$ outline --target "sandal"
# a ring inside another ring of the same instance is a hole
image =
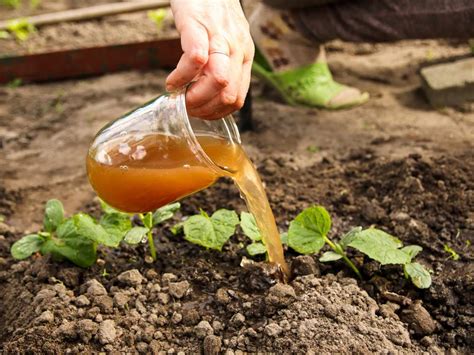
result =
[[[318,62],[295,69],[279,72],[274,72],[262,54],[256,49],[255,59],[252,68],[253,72],[271,86],[276,89],[287,104],[295,106],[300,105],[315,107],[320,107],[330,109],[339,109],[348,108],[360,105],[368,101],[369,97],[368,93],[361,93],[351,100],[340,103],[330,102],[336,98],[348,90],[356,90],[344,85],[337,83],[333,78],[327,63],[322,62]]]

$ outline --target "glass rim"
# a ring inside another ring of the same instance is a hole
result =
[[[183,123],[189,138],[193,144],[202,159],[211,167],[219,173],[228,172],[227,170],[221,167],[213,161],[211,157],[204,150],[195,135],[186,106],[186,95],[188,88],[193,84],[191,83],[174,92],[177,97],[178,104],[177,107],[181,117],[184,117]],[[227,140],[232,144],[241,144],[241,139],[239,130],[235,121],[231,115],[227,115],[223,117],[212,121],[221,121],[227,132]]]

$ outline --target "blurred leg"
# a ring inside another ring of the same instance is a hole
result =
[[[368,94],[357,89],[340,84],[334,81],[330,72],[323,47],[304,34],[299,29],[291,10],[281,10],[263,4],[259,4],[249,19],[252,36],[259,54],[254,63],[254,71],[259,75],[265,78],[270,85],[274,86],[288,103],[329,108],[344,108],[360,105],[368,100]]]
[[[323,42],[335,39],[340,39],[355,42],[378,42],[408,39],[443,38],[456,38],[467,39],[474,36],[474,0],[361,0],[359,1],[346,1],[294,11],[295,16],[304,29],[315,41]]]

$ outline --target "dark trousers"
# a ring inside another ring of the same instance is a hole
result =
[[[450,38],[468,39],[474,37],[474,0],[300,0],[296,1],[282,0],[263,0],[266,4],[279,8],[292,9],[297,20],[303,30],[316,41],[321,42],[337,39],[355,42],[380,42],[407,39]]]

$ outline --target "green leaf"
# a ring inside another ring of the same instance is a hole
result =
[[[149,212],[145,214],[140,214],[140,217],[144,226],[148,228],[148,229],[152,229],[153,227],[153,214],[150,212]]]
[[[262,237],[259,229],[256,223],[255,217],[250,213],[246,212],[242,212],[241,215],[241,227],[245,235],[250,238],[254,242],[262,240]]]
[[[288,245],[288,233],[286,232],[282,233],[281,232],[280,237],[281,243],[285,245]]]
[[[64,238],[52,238],[46,241],[42,246],[40,250],[42,254],[51,254],[54,258],[59,260],[66,259],[81,267],[88,267],[94,264],[96,260],[96,243],[78,234],[70,235]]]
[[[257,243],[254,243],[247,245],[246,249],[249,255],[252,256],[253,256],[261,254],[264,254],[268,251],[263,243],[255,242]]]
[[[446,243],[444,246],[444,251],[445,251],[450,254],[450,258],[455,261],[459,260],[460,257],[458,253],[448,245]]]
[[[413,284],[417,287],[421,289],[429,288],[432,282],[430,273],[424,266],[418,263],[409,263],[404,266],[405,273],[410,277]]]
[[[113,247],[117,244],[115,239],[110,237],[106,230],[100,225],[96,223],[94,219],[88,215],[83,213],[80,213],[73,216],[73,220],[78,234],[82,236],[98,243]]]
[[[163,25],[163,22],[166,16],[167,12],[165,9],[156,9],[158,10],[154,10],[148,11],[148,17],[154,22],[156,26],[158,31],[160,31]]]
[[[374,228],[370,228],[356,234],[348,246],[355,248],[369,257],[379,262],[383,265],[390,264],[405,264],[411,261],[411,256],[399,249],[402,245],[401,241],[385,232]]]
[[[326,209],[321,206],[315,206],[306,209],[297,216],[290,224],[288,232],[288,245],[296,251],[302,254],[312,254],[318,252],[325,244],[324,238],[330,230],[331,224],[331,219]]]
[[[104,201],[100,199],[100,204],[102,209],[105,214],[119,214],[121,215],[130,217],[131,215],[131,214],[123,212],[120,211],[114,208],[109,205]]]
[[[61,223],[56,231],[56,237],[49,238],[43,245],[41,248],[41,254],[52,254],[54,258],[59,260],[66,259],[81,267],[87,267],[95,263],[96,257],[96,243],[85,236],[81,235],[78,230],[75,223],[74,216]]]
[[[345,249],[348,245],[355,237],[356,235],[362,231],[362,227],[358,226],[360,227],[355,227],[353,228],[341,238],[339,245],[340,245],[342,249]]]
[[[173,217],[173,216],[180,208],[180,203],[174,203],[162,207],[156,210],[153,214],[152,218],[153,222],[152,222],[154,226],[163,222]]]
[[[132,245],[139,244],[146,236],[149,230],[148,228],[144,227],[136,226],[129,230],[124,239],[125,242]]]
[[[129,216],[125,214],[116,213],[112,213],[103,215],[100,220],[100,224],[105,230],[109,235],[109,246],[114,247],[118,247],[120,243],[127,233],[132,227],[131,221]]]
[[[416,257],[417,254],[423,250],[424,249],[420,246],[416,245],[410,245],[402,248],[401,250],[409,255],[411,260]]]
[[[22,41],[23,41],[27,40],[30,35],[31,34],[37,31],[34,25],[29,22],[27,18],[17,18],[19,19],[15,19],[7,21],[7,29],[15,36],[17,40]]]
[[[184,222],[179,222],[170,228],[170,230],[173,235],[177,235],[183,231],[184,226]]]
[[[222,209],[217,211],[210,217],[203,214],[191,216],[184,223],[184,229],[185,239],[192,243],[211,249],[222,250],[222,247],[235,232],[235,228],[239,221],[238,215],[233,211]]]
[[[41,246],[45,243],[45,239],[40,236],[35,234],[30,234],[32,235],[27,235],[23,237],[19,240],[14,243],[11,248],[11,253],[13,257],[18,260],[22,260],[27,258],[33,254],[40,251]]]
[[[47,201],[45,208],[45,213],[43,222],[44,228],[47,232],[51,232],[56,230],[59,225],[64,219],[64,209],[62,204],[59,200],[55,199],[50,199],[52,200]]]
[[[343,257],[339,254],[335,252],[331,251],[328,251],[324,253],[323,254],[319,259],[320,262],[327,262],[336,261],[342,258]]]

